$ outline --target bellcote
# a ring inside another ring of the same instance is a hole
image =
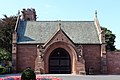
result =
[[[36,13],[35,9],[31,8],[32,9],[27,8],[29,9],[24,9],[20,12],[22,12],[22,20],[32,21],[36,21]]]

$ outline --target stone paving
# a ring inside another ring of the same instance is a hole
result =
[[[79,75],[65,74],[49,74],[49,76],[54,76],[60,78],[64,80],[120,80],[120,75]],[[43,76],[44,76],[44,75],[43,74]]]
[[[62,78],[64,80],[120,80],[120,76],[115,76],[112,75],[108,76],[61,76],[58,78]]]
[[[43,74],[40,76],[52,76],[60,78],[64,80],[120,80],[120,75],[79,75],[65,74]],[[0,75],[0,77],[11,76],[19,76],[22,74],[8,74],[10,75],[7,74],[5,75]],[[39,76],[41,75],[39,74],[38,74]]]

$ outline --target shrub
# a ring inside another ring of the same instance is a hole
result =
[[[0,74],[4,74],[6,72],[6,68],[1,66],[0,67]]]
[[[6,69],[6,73],[12,73],[12,67],[7,66]]]
[[[36,80],[36,75],[34,71],[32,69],[28,68],[27,69],[23,71],[21,76],[21,80]]]

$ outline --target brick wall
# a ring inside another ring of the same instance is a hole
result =
[[[27,67],[32,67],[30,68],[35,69],[35,61],[37,54],[37,49],[36,45],[19,45],[21,44],[17,45],[17,72],[21,72],[22,71]],[[18,58],[18,56],[19,56],[19,57]]]
[[[83,55],[85,60],[85,64],[86,74],[92,73],[89,71],[93,71],[91,72],[95,74],[100,74],[100,72],[101,66],[100,68],[101,64],[101,45],[83,45]]]
[[[107,52],[107,56],[106,54],[107,58],[106,57],[107,60],[107,73],[110,74],[120,74],[120,52],[116,52],[112,51],[111,52]]]

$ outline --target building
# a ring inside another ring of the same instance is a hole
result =
[[[98,19],[97,20],[97,15],[96,13],[93,21],[59,21],[61,20],[55,21],[36,21],[36,13],[35,9],[23,9],[22,14],[22,15],[18,17],[16,24],[15,30],[13,34],[12,51],[12,59],[13,65],[17,72],[19,72],[23,71],[26,67],[30,67],[36,71],[36,73],[40,73],[41,68],[45,73],[49,73],[53,74],[57,73],[58,74],[100,74],[106,70],[106,66],[101,66],[102,64],[102,59],[101,57],[105,51],[104,45],[104,41],[105,41],[103,32],[101,30]]]

